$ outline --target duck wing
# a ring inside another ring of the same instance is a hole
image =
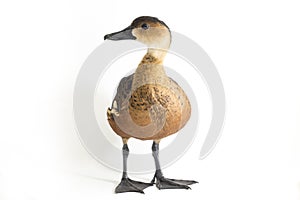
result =
[[[128,107],[128,102],[131,95],[131,91],[133,79],[133,76],[134,74],[129,75],[129,76],[122,78],[118,86],[117,91],[117,92],[111,106],[112,109],[115,109],[119,112],[127,107]]]

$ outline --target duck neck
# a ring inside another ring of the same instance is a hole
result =
[[[167,50],[152,48],[148,48],[148,50],[147,52],[140,63],[136,71],[136,73],[150,73],[154,75],[157,74],[165,74],[163,63],[165,57],[167,53]]]
[[[148,49],[148,51],[144,57],[143,58],[136,70],[134,76],[133,86],[135,87],[139,87],[140,85],[149,84],[155,84],[163,82],[167,79],[168,79],[165,71],[163,65],[164,58],[167,52],[162,50],[154,49]]]
[[[146,56],[148,55],[153,57],[157,60],[156,61],[161,63],[162,64],[164,60],[167,53],[167,49],[150,48],[148,48]]]

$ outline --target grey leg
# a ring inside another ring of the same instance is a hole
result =
[[[127,161],[129,154],[129,149],[127,144],[124,144],[122,149],[123,157],[123,173],[122,178],[128,178],[127,171]]]
[[[122,150],[123,154],[123,173],[121,181],[115,190],[115,193],[134,192],[144,193],[143,190],[148,187],[154,185],[151,183],[146,183],[132,180],[128,178],[127,171],[127,159],[129,155],[129,149],[127,143],[124,143]]]
[[[155,142],[154,140],[152,147],[152,154],[154,158],[156,169],[155,175],[154,176],[151,182],[152,183],[154,184],[156,179],[156,185],[158,189],[190,189],[189,185],[196,183],[197,183],[197,181],[189,180],[181,180],[165,178],[161,170],[159,159],[159,142]]]

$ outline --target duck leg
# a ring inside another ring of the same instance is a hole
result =
[[[151,182],[152,183],[154,184],[156,179],[156,185],[158,189],[190,189],[189,185],[196,183],[198,183],[197,181],[189,180],[182,180],[172,179],[166,178],[164,177],[160,167],[159,156],[159,141],[154,141],[152,147],[152,153],[155,161],[156,171],[154,176]]]
[[[124,142],[122,150],[123,154],[123,175],[121,181],[115,190],[115,193],[134,192],[144,193],[143,190],[148,187],[154,185],[151,183],[146,183],[132,180],[128,178],[127,171],[127,160],[129,153],[129,149],[127,143],[127,139],[125,143],[123,139],[123,143]]]

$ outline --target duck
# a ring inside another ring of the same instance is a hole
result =
[[[189,185],[196,183],[198,181],[166,178],[162,172],[159,159],[159,145],[161,140],[166,137],[175,134],[184,127],[190,118],[191,114],[191,105],[187,95],[177,82],[168,76],[163,65],[164,60],[168,52],[172,39],[171,32],[168,26],[162,21],[155,17],[147,16],[142,16],[137,18],[126,28],[120,31],[108,34],[104,36],[104,40],[110,40],[114,41],[125,40],[134,40],[142,43],[147,46],[147,51],[137,67],[134,73],[121,79],[117,88],[117,91],[111,105],[107,110],[107,119],[110,126],[115,133],[122,138],[123,145],[122,149],[123,161],[123,174],[120,182],[115,189],[115,193],[134,192],[144,193],[144,189],[155,184],[158,189],[190,189]],[[131,137],[140,140],[153,140],[152,149],[156,170],[152,181],[148,183],[133,180],[128,177],[127,170],[127,159],[129,155],[128,141]]]

